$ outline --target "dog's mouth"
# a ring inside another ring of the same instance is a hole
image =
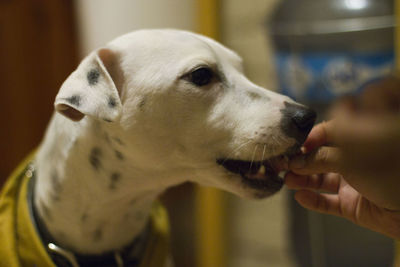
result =
[[[270,195],[280,190],[283,185],[283,177],[284,173],[287,169],[288,162],[289,158],[288,155],[281,155],[262,161],[248,161],[233,159],[217,159],[217,164],[221,165],[228,171],[235,174],[240,175],[244,184],[249,187],[263,192],[262,197]]]

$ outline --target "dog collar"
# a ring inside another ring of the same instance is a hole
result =
[[[83,255],[75,253],[58,245],[52,237],[38,213],[33,203],[34,196],[35,172],[33,164],[30,164],[27,168],[25,172],[30,179],[28,183],[27,196],[28,208],[32,222],[38,233],[44,247],[51,258],[57,266],[75,267],[96,266],[100,267],[104,266],[107,267],[116,266],[120,267],[125,266],[139,266],[147,245],[147,241],[151,230],[150,223],[148,223],[143,231],[131,243],[121,250],[105,253],[98,255]]]

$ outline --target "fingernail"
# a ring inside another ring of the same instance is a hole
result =
[[[299,169],[305,167],[306,164],[305,155],[301,155],[293,157],[289,163],[289,168],[292,169]]]

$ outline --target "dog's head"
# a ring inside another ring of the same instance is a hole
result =
[[[131,165],[152,177],[167,177],[176,183],[185,179],[220,188],[243,196],[260,198],[270,195],[281,188],[283,181],[277,176],[285,156],[296,152],[304,141],[315,121],[315,113],[285,96],[269,91],[250,82],[243,74],[241,58],[237,54],[211,39],[192,33],[174,30],[144,30],[125,35],[89,55],[65,82],[57,96],[55,104],[57,110],[69,118],[78,121],[85,117],[106,122],[125,144]]]

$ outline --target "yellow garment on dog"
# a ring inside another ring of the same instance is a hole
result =
[[[33,161],[35,152],[25,159],[9,178],[0,196],[0,267],[12,267],[29,266],[51,267],[55,266],[47,252],[33,223],[29,212],[27,195],[28,191],[28,183],[33,174],[28,165]],[[153,206],[151,217],[151,231],[144,254],[139,267],[156,267],[163,266],[167,258],[168,252],[169,228],[167,214],[163,206],[157,204]]]

